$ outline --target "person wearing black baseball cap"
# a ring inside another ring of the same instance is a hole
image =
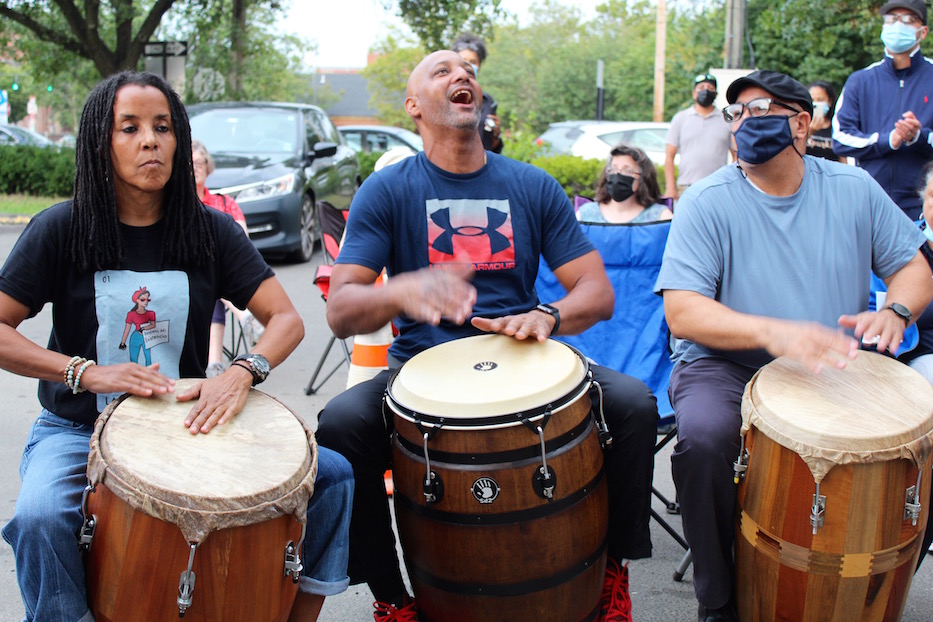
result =
[[[693,556],[695,589],[701,621],[733,621],[752,618],[749,594],[734,594],[735,570],[733,559],[735,493],[732,464],[739,453],[742,396],[746,385],[759,368],[781,355],[816,373],[827,367],[841,368],[857,355],[860,340],[876,340],[878,351],[896,351],[912,318],[933,299],[933,274],[919,250],[926,238],[863,169],[804,154],[813,103],[805,86],[785,74],[762,69],[730,84],[723,115],[730,124],[737,149],[738,166],[724,166],[686,190],[677,207],[654,291],[663,296],[665,313],[672,335],[679,339],[669,391],[678,426],[678,443],[672,456],[672,471],[681,507],[684,530]],[[889,283],[886,309],[868,311],[870,268]],[[803,619],[800,612],[787,614],[789,619]]]
[[[895,202],[914,220],[920,219],[922,203],[915,189],[921,184],[923,167],[933,156],[933,106],[929,106],[929,96],[933,88],[933,64],[920,53],[921,43],[928,33],[926,4],[924,0],[889,1],[880,8],[883,24],[881,38],[886,54],[882,60],[852,74],[840,94],[833,123],[833,148],[836,154],[853,158],[878,181]]]
[[[724,123],[714,106],[717,93],[717,81],[714,75],[705,73],[695,76],[692,94],[695,103],[674,115],[666,137],[665,172],[666,194],[676,199],[688,187],[727,163],[731,147],[731,139],[728,124]],[[679,166],[675,167],[674,158],[680,152]],[[675,186],[675,171],[677,178]]]

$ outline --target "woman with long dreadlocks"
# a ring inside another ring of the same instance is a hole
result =
[[[94,422],[107,404],[121,394],[149,396],[174,392],[174,378],[203,377],[213,302],[222,297],[250,310],[267,328],[252,352],[221,375],[195,384],[175,397],[193,405],[182,423],[193,434],[203,434],[231,419],[243,408],[250,388],[291,353],[303,337],[303,322],[277,279],[232,218],[203,206],[197,196],[193,171],[189,121],[179,97],[159,75],[125,72],[107,78],[92,91],[82,112],[76,154],[74,199],[51,207],[31,220],[0,272],[0,367],[14,373],[39,379],[40,414],[31,432],[21,464],[22,485],[14,515],[1,534],[13,548],[27,620],[92,621],[86,600],[84,570],[75,535],[82,524],[81,500]],[[294,612],[311,612],[305,619],[315,619],[325,595],[345,590],[347,534],[353,478],[347,462],[338,454],[321,450],[309,515],[314,514],[315,531],[328,534],[326,539],[307,537],[304,550],[305,572]],[[126,303],[142,283],[152,290],[173,293],[159,298],[159,321],[146,331],[153,363],[128,362],[121,338],[127,322]],[[52,332],[46,349],[16,331],[22,321],[37,314],[47,301],[52,304]]]

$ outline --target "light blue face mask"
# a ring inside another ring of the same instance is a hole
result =
[[[825,102],[813,102],[814,112],[815,115],[818,114],[821,116],[826,116],[829,111],[829,103]]]
[[[470,66],[473,68],[475,77],[479,78],[478,77],[480,67],[471,63],[470,62]]]
[[[898,21],[892,24],[885,24],[882,29],[881,36],[881,40],[888,51],[895,54],[904,53],[908,51],[917,44],[917,29]]]

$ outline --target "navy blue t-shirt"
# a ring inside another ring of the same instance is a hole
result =
[[[473,316],[496,317],[530,311],[538,302],[534,286],[540,254],[554,269],[594,249],[577,224],[570,201],[558,182],[541,169],[487,152],[487,162],[480,170],[469,174],[452,174],[432,164],[423,152],[371,175],[360,188],[350,208],[346,239],[339,253],[337,263],[360,265],[378,272],[385,266],[389,276],[424,268],[441,269],[457,265],[471,265],[477,273],[472,281],[478,292]],[[402,362],[429,346],[479,333],[468,321],[460,327],[444,321],[436,328],[401,316],[394,321],[399,332],[389,352]]]

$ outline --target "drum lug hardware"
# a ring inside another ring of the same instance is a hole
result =
[[[603,394],[601,385],[593,379],[592,386],[596,391],[598,395],[597,404],[598,402],[598,410],[597,427],[598,437],[601,447],[604,451],[612,449],[613,439],[606,422],[603,407]]]
[[[426,473],[423,482],[423,492],[426,504],[439,503],[443,497],[444,491],[443,482],[438,474],[431,469],[430,459],[428,449],[428,442],[436,432],[438,427],[428,432],[423,432],[423,449],[426,468]]]
[[[817,534],[818,529],[824,525],[826,502],[826,496],[819,494],[819,485],[817,482],[816,487],[816,492],[813,496],[810,521],[813,535]]]
[[[90,493],[94,491],[95,487],[89,484],[83,492],[82,501],[82,507],[84,518],[83,523],[78,535],[78,544],[79,550],[86,552],[90,551],[97,524],[97,520],[96,515],[89,515],[87,502]]]
[[[744,445],[745,438],[743,435],[740,440],[740,451],[737,460],[733,463],[734,471],[734,483],[737,485],[744,478],[748,468],[749,454]]]
[[[179,617],[184,617],[187,610],[191,605],[193,600],[193,594],[196,578],[196,574],[192,571],[194,557],[198,544],[194,543],[189,543],[190,548],[188,566],[186,570],[181,573],[179,585],[179,592],[177,600],[179,611]]]
[[[547,467],[541,467],[537,467],[534,472],[533,479],[533,488],[538,496],[550,502],[554,502],[554,491],[556,487],[556,475],[552,467]]]
[[[543,428],[539,426],[535,429],[539,437],[541,452],[542,465],[535,470],[535,474],[533,480],[533,486],[537,494],[549,502],[553,502],[556,483],[556,475],[553,469],[547,465],[546,456],[546,449]]]
[[[285,553],[284,576],[291,575],[293,583],[298,583],[303,568],[298,551],[298,548],[293,541],[289,541],[286,547]]]
[[[906,491],[904,520],[910,519],[913,526],[916,526],[921,513],[922,507],[917,498],[917,486],[910,486]]]

